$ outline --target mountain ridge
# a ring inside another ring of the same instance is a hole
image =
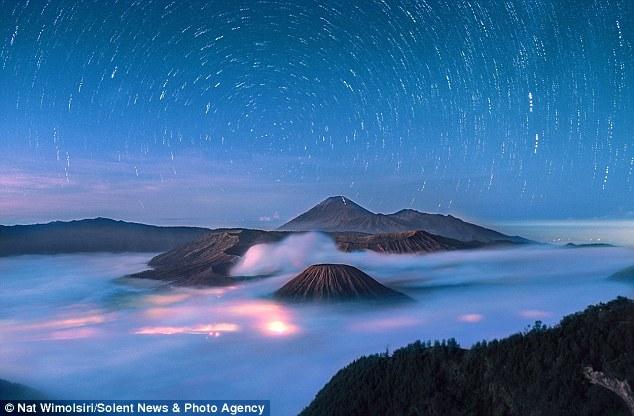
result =
[[[54,221],[40,224],[0,226],[0,256],[32,254],[52,254],[98,252],[163,252],[195,240],[210,232],[209,228],[177,226],[170,227],[150,225],[100,217],[95,218],[65,221]]]
[[[449,249],[475,248],[490,244],[523,243],[531,242],[520,237],[513,237],[473,224],[468,223],[450,215],[428,214],[409,209],[403,209],[391,214],[375,214],[345,196],[328,197],[312,208],[275,230],[266,231],[241,228],[222,228],[212,229],[200,227],[176,226],[156,226],[101,217],[26,225],[0,225],[0,256],[32,254],[49,254],[107,252],[167,252],[205,238],[205,236],[225,231],[245,230],[245,234],[241,235],[237,244],[241,246],[257,232],[270,233],[269,237],[281,232],[324,231],[333,237],[341,251],[353,251],[367,249],[380,252],[401,253],[427,252]]]
[[[371,234],[422,230],[428,233],[465,242],[478,241],[485,243],[500,241],[507,241],[515,243],[527,243],[531,241],[517,236],[509,236],[494,230],[471,223],[450,215],[424,213],[413,209],[402,209],[390,214],[374,213],[346,197],[340,195],[326,198],[313,207],[299,215],[276,229],[280,231],[313,231],[336,232],[361,232]]]
[[[229,276],[231,268],[236,265],[249,248],[257,244],[274,243],[299,232],[241,229],[220,229],[211,231],[200,239],[178,247],[154,257],[149,263],[150,269],[128,276],[135,278],[141,278],[166,281],[172,284],[184,286],[222,286],[234,284],[236,280]],[[411,232],[384,234],[368,234],[352,232],[336,233],[327,233],[339,250],[346,252],[369,250],[382,253],[408,254],[476,248],[484,245],[466,243],[429,234],[422,231]]]

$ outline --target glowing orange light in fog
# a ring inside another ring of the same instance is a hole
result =
[[[270,321],[266,323],[265,328],[266,332],[273,335],[288,335],[297,332],[297,327],[291,324],[284,322],[280,320],[273,320],[275,321]]]

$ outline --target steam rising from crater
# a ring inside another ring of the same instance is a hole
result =
[[[370,251],[346,252],[340,251],[331,237],[326,234],[315,232],[304,233],[292,235],[279,242],[255,245],[249,248],[238,264],[231,271],[231,276],[255,276],[270,275],[280,273],[296,273],[311,265],[323,263],[338,263],[352,265],[362,269],[367,268],[387,267],[391,268],[404,269],[415,267],[427,267],[431,264],[423,254],[387,254]]]
[[[333,240],[325,234],[313,232],[302,234],[292,235],[278,243],[266,244],[258,244],[249,248],[241,260],[231,271],[232,276],[247,276],[268,275],[281,272],[293,272],[301,270],[312,264],[329,261],[345,261],[348,256],[338,250]]]
[[[496,281],[506,284],[519,282],[527,277],[525,270],[531,270],[531,278],[541,278],[548,279],[562,274],[561,265],[562,258],[567,258],[565,269],[565,273],[579,277],[598,272],[607,276],[612,267],[610,264],[601,265],[600,259],[604,254],[601,249],[587,250],[581,258],[576,251],[544,246],[525,246],[500,250],[461,250],[436,253],[406,254],[388,254],[369,251],[347,252],[340,251],[331,237],[326,234],[317,232],[309,232],[290,236],[276,243],[260,244],[250,247],[241,260],[231,271],[231,276],[259,276],[289,274],[297,274],[311,265],[325,263],[334,263],[351,265],[371,274],[382,282],[395,282],[401,285],[413,287],[426,287],[467,284]],[[490,264],[496,264],[491,269]]]

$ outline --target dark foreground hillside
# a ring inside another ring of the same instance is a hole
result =
[[[634,302],[625,298],[619,298],[609,303],[590,307],[583,312],[565,317],[557,327],[547,328],[538,323],[530,330],[505,339],[479,343],[467,350],[461,348],[452,340],[434,344],[417,342],[388,354],[379,354],[358,359],[337,373],[301,414],[305,416],[314,415],[554,415],[630,415],[626,401],[603,386],[591,383],[583,369],[590,367],[608,382],[625,393],[634,381]],[[634,402],[629,402],[634,412]]]

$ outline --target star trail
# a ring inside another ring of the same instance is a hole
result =
[[[632,215],[634,178],[634,4],[628,0],[485,0],[169,1],[26,0],[0,2],[0,194],[0,213],[6,222],[104,215],[165,223],[260,223],[284,219],[330,194],[345,194],[375,210],[389,211],[405,207],[491,219],[557,218]]]

